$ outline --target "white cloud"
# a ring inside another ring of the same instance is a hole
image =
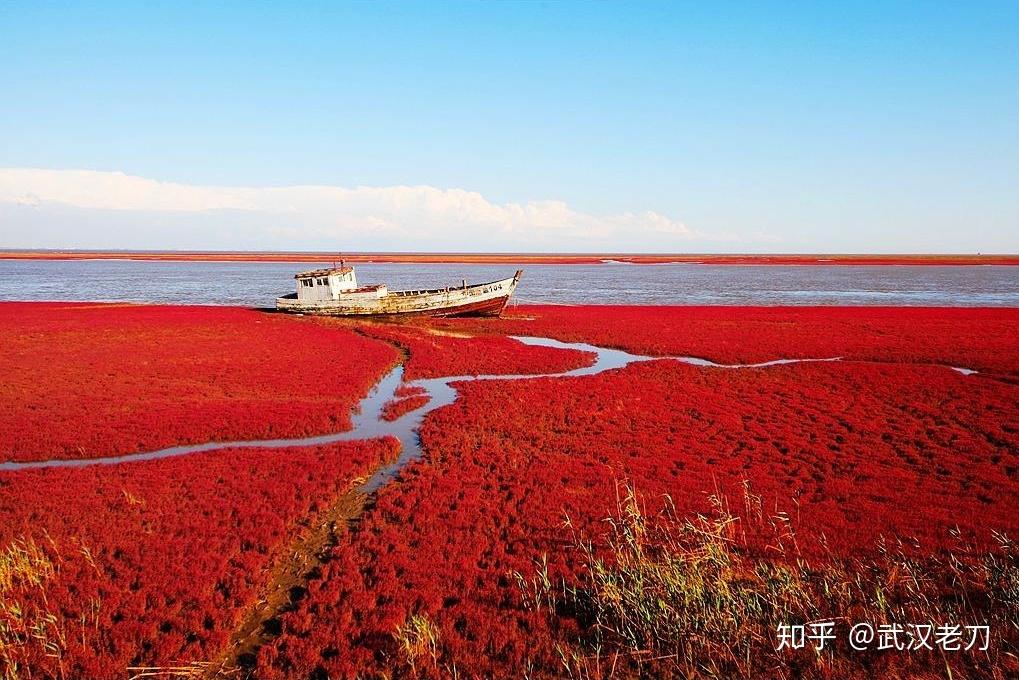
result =
[[[250,187],[200,186],[158,181],[117,172],[0,168],[0,203],[23,208],[3,211],[6,219],[42,226],[46,243],[31,243],[31,233],[0,234],[0,247],[111,247],[117,244],[100,242],[112,234],[90,232],[103,215],[111,224],[132,225],[131,233],[124,234],[119,247],[200,248],[206,247],[295,249],[329,247],[423,250],[432,248],[526,250],[556,249],[565,250],[683,250],[693,241],[731,240],[697,234],[678,220],[651,211],[602,216],[579,211],[560,201],[550,200],[495,204],[477,192],[428,186],[346,187],[332,186]],[[53,225],[38,215],[28,219],[25,210],[48,210],[53,213]],[[187,235],[186,243],[175,238],[175,233]]]

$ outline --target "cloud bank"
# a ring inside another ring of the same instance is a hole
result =
[[[697,233],[678,220],[650,211],[605,215],[589,214],[554,199],[521,203],[494,203],[477,192],[428,186],[343,187],[337,186],[241,187],[187,185],[161,181],[115,172],[10,168],[0,170],[0,247],[40,247],[237,249],[458,250],[542,251],[549,250],[679,251],[689,249],[693,242],[707,243],[732,240]]]

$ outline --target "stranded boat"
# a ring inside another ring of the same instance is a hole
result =
[[[470,285],[464,279],[461,286],[424,290],[389,291],[385,283],[358,287],[353,267],[348,266],[335,267],[302,272],[295,275],[297,291],[276,299],[276,310],[295,313],[340,316],[499,316],[509,301],[523,272],[519,269],[513,277],[487,283]]]

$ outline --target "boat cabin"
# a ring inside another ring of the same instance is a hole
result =
[[[342,266],[301,272],[295,275],[297,287],[297,300],[311,302],[334,301],[340,299],[342,294],[345,299],[352,297],[357,298],[361,297],[374,298],[384,297],[388,293],[386,285],[358,287],[353,267]]]
[[[302,272],[295,275],[298,299],[304,301],[324,301],[337,299],[342,291],[357,289],[356,277],[352,267],[340,267],[314,270]]]

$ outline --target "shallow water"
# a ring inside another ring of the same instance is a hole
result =
[[[791,363],[838,361],[838,358],[812,359],[785,359],[756,364],[724,365],[693,357],[656,357],[632,354],[618,349],[605,348],[583,343],[569,343],[549,338],[513,336],[515,340],[525,344],[584,351],[594,355],[594,361],[589,365],[561,373],[500,375],[460,375],[416,380],[407,384],[423,388],[430,398],[427,404],[392,421],[386,421],[380,418],[384,404],[395,397],[395,391],[402,384],[403,366],[397,366],[380,380],[360,403],[358,411],[352,416],[352,429],[345,432],[300,438],[219,442],[175,446],[153,451],[87,459],[10,462],[0,463],[0,471],[116,464],[151,460],[231,448],[281,448],[319,445],[337,442],[395,436],[401,441],[401,452],[397,460],[379,469],[358,489],[365,493],[371,493],[393,478],[407,463],[420,457],[422,452],[418,431],[425,416],[436,409],[453,403],[458,396],[454,383],[481,380],[516,380],[542,378],[567,378],[594,375],[638,362],[662,360],[675,360],[698,366],[728,369],[763,367]]]
[[[526,270],[514,299],[521,302],[585,304],[870,305],[1019,306],[1019,266],[849,266],[630,265],[624,264],[570,265],[358,264],[356,268],[360,283],[388,283],[392,289],[438,287],[461,281],[483,282],[510,276],[517,267]],[[319,263],[242,263],[126,261],[36,261],[0,260],[0,300],[70,300],[273,306],[276,296],[294,291],[294,272],[323,266]]]

